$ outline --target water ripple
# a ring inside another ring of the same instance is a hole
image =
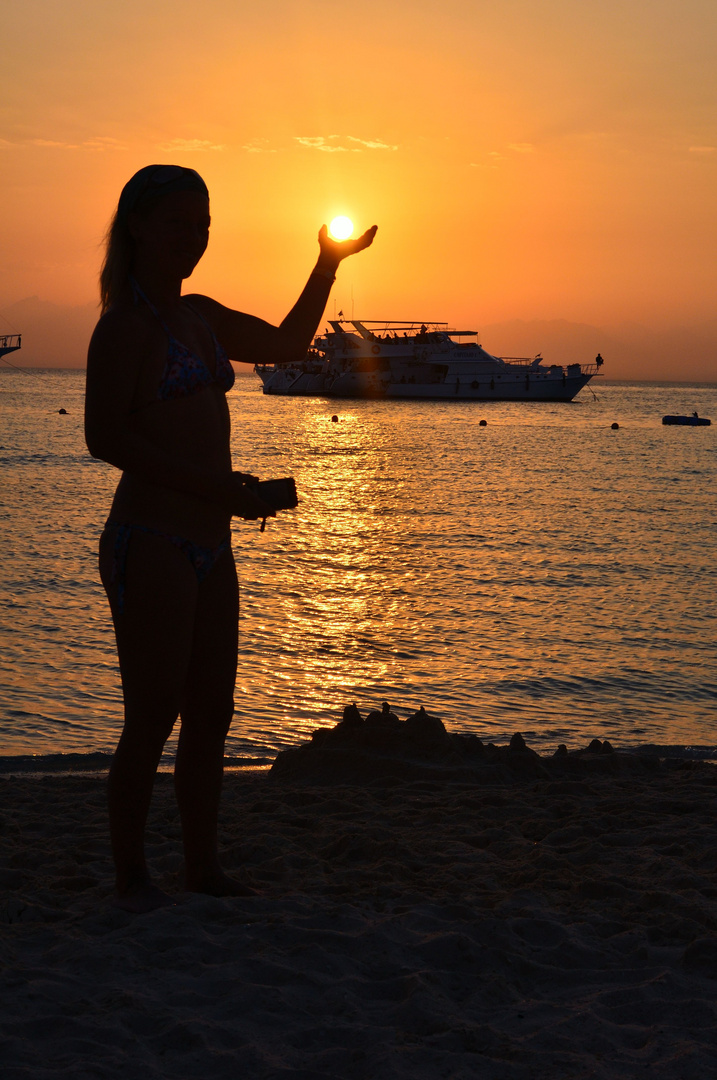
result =
[[[470,403],[342,402],[264,398],[252,376],[239,378],[232,398],[234,463],[264,476],[294,474],[302,503],[259,534],[255,525],[236,523],[234,539],[243,590],[236,718],[227,752],[261,758],[303,737],[317,724],[332,722],[347,700],[367,708],[387,698],[402,716],[422,703],[455,728],[497,741],[520,729],[540,746],[606,736],[616,745],[717,745],[715,662],[717,427],[684,431],[660,427],[662,414],[683,409],[717,417],[716,388],[605,384],[598,400],[542,407],[495,403],[479,414]],[[53,372],[43,381],[10,375],[14,392],[1,399],[4,553],[0,614],[5,629],[0,675],[6,688],[0,729],[2,754],[111,751],[121,726],[121,694],[109,617],[97,577],[96,545],[116,481],[115,471],[85,454],[82,433],[82,374]]]

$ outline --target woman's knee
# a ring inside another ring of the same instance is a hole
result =
[[[183,734],[207,739],[226,738],[231,725],[234,713],[234,702],[231,698],[222,702],[188,703],[181,713]]]
[[[229,732],[235,711],[234,701],[232,699],[219,714],[216,719],[216,727],[218,732],[225,738]]]
[[[164,700],[149,699],[136,704],[125,705],[125,730],[142,739],[153,744],[164,745],[171,734],[179,714],[179,708],[175,703]]]

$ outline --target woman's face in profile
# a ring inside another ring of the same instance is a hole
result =
[[[136,263],[151,266],[153,270],[184,278],[189,277],[205,252],[208,242],[210,222],[209,201],[206,195],[193,191],[172,192],[161,199],[144,215],[134,213],[130,215],[129,224],[136,246]]]

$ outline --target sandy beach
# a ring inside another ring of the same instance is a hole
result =
[[[180,835],[170,775],[158,777],[148,836],[151,862],[161,887],[177,895],[177,906],[134,917],[111,906],[112,880],[102,776],[6,776],[1,778],[0,934],[2,939],[1,1054],[3,1080],[108,1077],[317,1080],[321,1078],[516,1080],[649,1077],[705,1080],[717,1056],[717,771],[712,765],[632,758],[595,745],[592,753],[540,759],[518,743],[489,752],[405,754],[388,744],[334,745],[324,737],[282,757],[272,771],[227,775],[221,833],[227,868],[242,868],[261,894],[249,899],[216,899],[182,893]]]

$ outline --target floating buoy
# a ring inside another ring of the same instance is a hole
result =
[[[481,419],[479,422],[479,426],[483,427],[487,426],[487,422],[485,419]]]
[[[613,422],[611,426],[611,429],[614,430],[619,430],[619,423],[615,422]]]
[[[61,407],[58,411],[60,415],[67,415],[67,413],[66,409],[62,408]]]
[[[338,423],[339,419],[337,414],[333,414],[331,418],[331,422],[336,423]]]

